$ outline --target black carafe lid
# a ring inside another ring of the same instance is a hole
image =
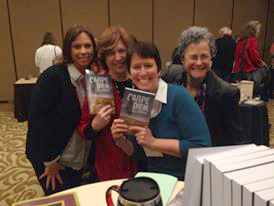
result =
[[[160,190],[158,184],[153,179],[146,177],[136,177],[123,182],[120,188],[120,195],[125,199],[134,202],[142,203],[153,199],[160,195]]]

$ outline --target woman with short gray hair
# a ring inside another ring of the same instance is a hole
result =
[[[179,41],[179,53],[181,57],[182,57],[185,50],[189,45],[195,43],[193,44],[198,43],[202,41],[208,41],[210,52],[212,56],[212,58],[215,54],[216,49],[214,37],[213,36],[206,27],[202,27],[194,26],[193,27],[189,27],[188,29],[183,31],[180,36]]]
[[[212,141],[216,145],[229,145],[242,143],[241,139],[242,137],[241,128],[239,128],[236,119],[237,106],[239,101],[240,95],[239,89],[222,80],[211,70],[212,63],[212,59],[215,53],[215,45],[213,35],[204,27],[198,27],[194,26],[189,28],[181,33],[179,41],[179,48],[183,69],[179,72],[174,72],[171,67],[170,70],[163,78],[167,81],[185,86],[191,95],[200,107],[200,109],[204,112],[211,135]],[[174,74],[176,73],[172,79],[170,74]]]

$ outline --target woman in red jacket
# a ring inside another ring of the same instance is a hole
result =
[[[251,74],[256,71],[257,68],[261,68],[267,66],[261,57],[258,49],[257,38],[259,35],[261,26],[260,22],[256,20],[252,20],[245,24],[242,29],[239,35],[239,39],[237,42],[237,44],[234,56],[234,63],[232,73],[239,73],[240,71],[244,72],[245,75],[241,77],[240,76],[238,80],[243,79],[250,79],[250,74]]]

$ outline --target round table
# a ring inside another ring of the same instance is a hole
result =
[[[99,206],[106,206],[105,193],[108,188],[113,185],[121,185],[121,184],[125,179],[119,179],[117,180],[113,180],[94,183],[70,189],[54,194],[55,195],[69,193],[76,192],[78,197],[79,202],[81,206],[92,206],[90,205]],[[171,201],[184,187],[184,182],[180,181],[178,181],[172,194],[169,201]],[[116,203],[117,201],[118,195],[116,192],[112,192],[113,201]]]

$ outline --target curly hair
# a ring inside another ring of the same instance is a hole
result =
[[[258,25],[262,25],[261,24],[258,20],[252,20],[248,22],[242,27],[242,28],[239,34],[239,38],[242,40],[247,38],[254,37],[257,35],[257,29],[256,29]]]
[[[196,44],[201,42],[202,41],[207,41],[210,49],[211,56],[214,57],[216,52],[215,40],[213,36],[206,27],[204,27],[192,26],[182,32],[180,36],[179,41],[178,53],[182,58],[184,55],[185,49],[191,44]]]

